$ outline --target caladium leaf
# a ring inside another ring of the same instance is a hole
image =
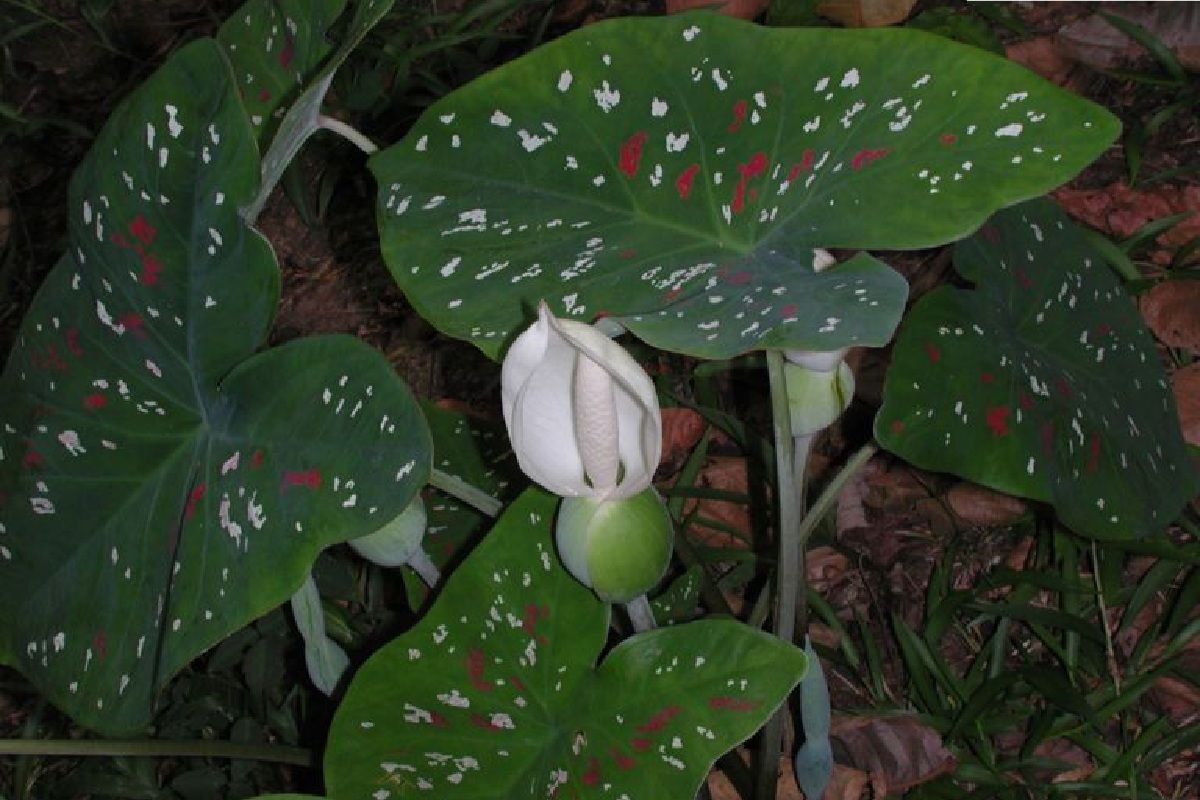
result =
[[[292,595],[322,547],[371,532],[401,512],[427,477],[431,458],[428,430],[409,392],[380,354],[349,336],[314,337],[260,352],[277,299],[278,271],[268,243],[242,222],[236,209],[255,193],[260,169],[253,132],[243,110],[227,62],[213,40],[186,46],[117,109],[71,182],[71,253],[48,276],[24,322],[0,383],[0,602],[0,659],[17,666],[54,702],[85,725],[108,733],[131,732],[148,722],[156,690],[195,655]]]
[[[705,620],[642,633],[619,644],[597,668],[595,661],[606,639],[610,610],[563,569],[552,551],[552,523],[557,499],[534,487],[521,495],[449,580],[425,619],[374,655],[357,673],[332,723],[325,761],[326,784],[331,797],[395,798],[429,796],[444,798],[636,797],[675,800],[693,795],[716,757],[750,735],[783,700],[805,671],[805,654],[787,643],[732,620]]]
[[[217,37],[232,64],[242,99],[259,142],[270,140],[287,107],[316,74],[319,67],[335,49],[326,36],[347,5],[346,0],[250,0],[222,25]]]
[[[900,277],[867,255],[823,273],[812,270],[812,247],[913,248],[938,244],[966,235],[997,208],[1042,193],[1073,175],[1115,139],[1119,125],[1109,113],[1000,58],[921,32],[905,30],[849,31],[763,28],[719,15],[699,14],[605,21],[569,34],[471,83],[434,104],[402,140],[370,162],[380,185],[378,212],[384,255],[394,276],[421,314],[450,335],[470,340],[494,358],[542,298],[562,318],[616,317],[639,337],[660,348],[719,359],[764,346],[822,351],[887,341],[899,319],[907,291]]]
[[[1152,341],[1131,301],[1086,235],[1051,202],[1041,199],[1001,212],[955,251],[955,269],[977,286],[971,291],[942,286],[919,301],[901,330],[885,386],[884,403],[875,421],[875,433],[882,445],[922,468],[950,472],[999,490],[1052,503],[1064,523],[1085,535],[1108,539],[1139,538],[1161,530],[1196,491],[1197,483],[1179,430],[1174,401]]]

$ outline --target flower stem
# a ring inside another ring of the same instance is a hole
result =
[[[319,114],[318,119],[319,127],[337,134],[351,142],[367,155],[371,155],[378,152],[379,147],[363,134],[348,124],[338,119]]]
[[[211,740],[77,740],[17,739],[13,740],[0,740],[0,755],[62,756],[201,757],[259,761],[290,764],[305,767],[314,767],[314,753],[308,749],[277,745],[248,744]]]
[[[440,571],[423,548],[419,546],[407,562],[408,566],[412,568],[426,585],[431,589],[435,588],[441,577]]]
[[[800,541],[798,535],[802,500],[797,487],[795,441],[792,434],[790,412],[787,395],[783,353],[776,350],[767,351],[767,360],[775,444],[777,494],[779,507],[778,522],[776,529],[778,543],[777,590],[773,629],[778,637],[790,643],[794,638],[796,605],[798,594]],[[774,800],[777,781],[778,765],[787,710],[786,701],[770,718],[763,730],[757,768],[757,784],[755,794],[756,800]],[[803,455],[799,456],[801,468],[807,458],[807,440]]]
[[[656,622],[646,595],[642,594],[625,604],[625,609],[636,632],[643,632],[656,628]]]
[[[430,474],[429,484],[434,487],[466,503],[487,516],[492,517],[497,517],[503,507],[502,503],[488,494],[457,477],[433,467]]]

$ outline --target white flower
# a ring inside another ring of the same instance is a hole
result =
[[[625,350],[588,324],[555,318],[542,302],[537,321],[513,342],[502,366],[502,401],[507,430],[520,466],[531,479],[553,493],[566,497],[591,497],[599,500],[631,498],[649,487],[661,454],[661,417],[652,380]]]

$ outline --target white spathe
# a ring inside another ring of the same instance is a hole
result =
[[[502,366],[502,403],[507,430],[520,466],[531,479],[553,493],[566,497],[590,496],[600,500],[630,498],[649,486],[661,454],[661,418],[653,382],[635,360],[603,333],[584,323],[555,318],[544,303],[539,305],[538,319],[512,343]]]

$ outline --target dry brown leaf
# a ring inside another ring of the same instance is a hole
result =
[[[843,580],[850,566],[850,562],[846,556],[832,547],[826,546],[821,546],[810,549],[805,555],[806,576],[809,587],[821,594],[825,595]]]
[[[1147,51],[1099,15],[1094,15],[1064,27],[1057,35],[1064,54],[1095,69],[1110,70],[1130,67],[1140,62],[1149,63],[1154,59]],[[1200,8],[1194,3],[1176,3],[1145,2],[1141,3],[1122,3],[1116,11],[1122,17],[1143,27],[1174,53],[1183,67],[1195,71],[1200,70]]]
[[[1024,536],[1017,543],[1009,554],[1005,557],[1004,562],[1005,566],[1016,571],[1023,570],[1027,565],[1035,543],[1034,537],[1028,536]]]
[[[880,27],[894,24],[904,21],[916,4],[916,0],[829,0],[817,4],[817,13],[851,27]]]
[[[1149,697],[1162,711],[1179,725],[1190,724],[1200,713],[1200,692],[1194,684],[1171,676],[1161,676],[1155,680],[1149,692]]]
[[[899,793],[954,770],[957,765],[956,759],[943,745],[939,734],[910,715],[880,717],[858,716],[852,717],[834,714],[830,734],[835,761],[868,772],[878,797],[893,793]]]
[[[1120,237],[1129,237],[1151,221],[1175,214],[1188,213],[1192,215],[1158,236],[1155,241],[1163,250],[1151,254],[1156,263],[1169,263],[1173,250],[1200,235],[1200,185],[1179,186],[1168,184],[1158,185],[1145,189],[1132,189],[1123,182],[1119,181],[1105,187],[1094,189],[1060,188],[1051,194],[1067,212],[1090,226]],[[1194,252],[1190,260],[1194,260],[1199,256]]]
[[[841,645],[841,634],[833,628],[818,622],[810,622],[808,626],[808,634],[814,644],[819,645],[836,651]]]
[[[1041,742],[1033,751],[1035,756],[1061,762],[1061,768],[1047,771],[1042,777],[1056,783],[1082,780],[1090,776],[1097,766],[1085,749],[1066,739],[1055,738]]]
[[[662,464],[673,465],[682,462],[698,443],[708,424],[700,414],[692,409],[679,407],[661,409],[662,427]]]
[[[870,776],[861,770],[835,763],[832,776],[824,795],[824,800],[863,800],[871,796],[869,791],[871,786]]]
[[[748,548],[751,526],[749,509],[746,504],[710,499],[691,499],[685,506],[685,514],[690,514],[693,508],[698,508],[698,515],[719,521],[743,534],[743,539],[724,531],[707,527],[699,522],[688,527],[692,539],[706,546]],[[732,492],[748,493],[748,471],[746,459],[741,457],[713,457],[705,466],[698,477],[697,486]]]
[[[665,9],[667,13],[677,13],[693,9],[712,9],[724,14],[748,20],[752,20],[767,8],[770,0],[728,0],[722,4],[719,0],[666,0]]]
[[[1172,378],[1172,387],[1178,410],[1182,432],[1185,440],[1192,445],[1200,446],[1200,361],[1174,371]]]
[[[1184,348],[1200,353],[1200,280],[1168,280],[1159,283],[1141,296],[1139,303],[1142,315],[1146,323],[1157,338],[1167,346]]]
[[[1062,86],[1067,86],[1075,69],[1074,63],[1064,55],[1051,35],[1033,39],[1006,46],[1006,54],[1009,59],[1027,68],[1052,82]]]
[[[954,514],[967,524],[983,527],[1007,525],[1022,517],[1028,510],[1025,502],[1009,495],[1000,493],[970,482],[961,482],[951,488],[945,498]]]

